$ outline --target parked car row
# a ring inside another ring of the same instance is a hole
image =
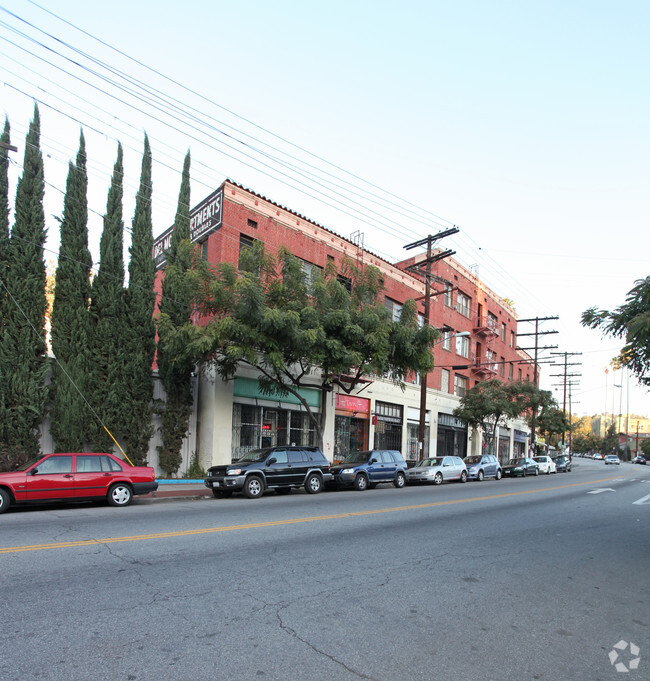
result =
[[[469,456],[464,459],[457,456],[429,457],[410,469],[398,450],[367,450],[352,453],[339,463],[331,466],[323,454],[317,447],[277,446],[251,451],[243,458],[228,465],[214,466],[208,469],[205,484],[217,499],[230,496],[235,492],[241,492],[249,498],[258,498],[269,488],[281,494],[302,486],[308,493],[315,494],[326,488],[353,488],[362,492],[385,482],[401,489],[407,484],[440,484],[453,481],[464,483],[470,480],[482,481],[486,478],[500,479],[504,475],[516,476],[538,475],[541,469],[547,473],[558,471],[557,464],[549,457],[536,457],[539,461],[524,457],[511,460],[508,465],[502,467],[497,458],[489,454]]]

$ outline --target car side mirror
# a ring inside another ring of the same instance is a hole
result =
[[[369,463],[372,464],[377,463],[377,459],[376,458],[372,458]]]
[[[273,457],[269,459],[266,464],[267,466],[271,465],[275,463],[277,463],[277,459],[274,457]]]
[[[34,468],[30,471],[30,475],[36,475],[34,474],[38,473],[38,468]]]

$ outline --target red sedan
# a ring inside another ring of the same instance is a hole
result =
[[[53,501],[106,499],[112,506],[126,506],[131,503],[133,496],[155,491],[158,487],[153,468],[145,466],[131,466],[111,453],[58,453],[39,456],[12,472],[0,473],[0,514],[6,511],[13,504]]]

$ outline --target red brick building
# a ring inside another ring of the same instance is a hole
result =
[[[432,266],[440,282],[431,301],[430,323],[443,331],[443,339],[433,347],[436,367],[428,378],[426,450],[431,453],[463,455],[480,451],[480,434],[472,434],[451,415],[461,396],[478,381],[495,376],[505,380],[532,379],[533,371],[529,356],[516,349],[516,314],[509,304],[486,287],[474,274],[449,258]],[[397,264],[390,263],[344,237],[231,181],[227,181],[191,211],[191,237],[208,261],[238,263],[240,251],[259,239],[271,253],[284,246],[303,261],[303,268],[308,277],[332,263],[340,270],[344,258],[351,257],[360,266],[375,265],[384,276],[386,305],[396,319],[405,300],[412,298],[422,301],[425,291],[424,282],[404,269],[422,255]],[[196,421],[188,437],[187,451],[196,451],[203,466],[229,461],[254,447],[283,443],[313,444],[314,433],[303,409],[288,398],[270,399],[259,392],[255,374],[243,367],[240,375],[228,383],[215,378],[196,381]],[[327,414],[323,448],[330,460],[340,459],[351,450],[373,447],[399,449],[407,459],[418,459],[417,434],[420,417],[420,390],[418,377],[413,377],[404,392],[389,382],[377,379],[357,395],[331,394],[331,404],[322,405],[316,381],[313,389],[304,389],[310,406]],[[513,450],[525,451],[526,441],[525,427],[520,422],[500,433],[500,454],[506,458]],[[157,239],[153,248],[159,271],[157,282],[158,293],[164,269],[164,251],[171,235],[171,228]],[[460,331],[469,332],[469,337],[455,336]]]

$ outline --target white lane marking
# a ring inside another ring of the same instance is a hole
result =
[[[632,503],[635,505],[643,505],[650,504],[650,495],[647,495],[643,497]]]
[[[610,491],[614,492],[615,490],[611,488],[602,488],[594,490],[593,490],[587,493],[590,494],[598,494],[604,492]]]

